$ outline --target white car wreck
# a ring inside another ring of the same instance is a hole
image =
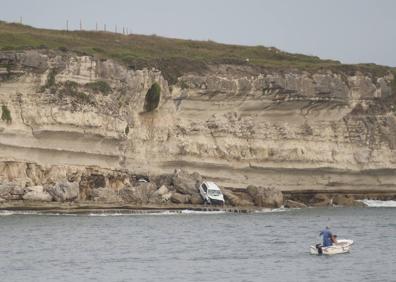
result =
[[[224,197],[220,189],[215,183],[209,181],[205,181],[199,186],[199,190],[202,197],[205,203],[216,205],[224,205],[225,202]]]

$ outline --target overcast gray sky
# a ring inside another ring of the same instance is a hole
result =
[[[321,58],[336,59],[346,63],[372,62],[387,65],[396,66],[396,1],[392,0],[196,0],[38,0],[0,0],[0,19],[8,21],[18,21],[21,15],[24,23],[37,27],[64,29],[67,18],[71,28],[78,29],[80,18],[85,29],[95,29],[96,21],[102,29],[104,22],[110,30],[117,24],[119,32],[126,25],[132,33],[153,34],[170,37],[205,40],[210,39],[218,42],[251,45],[273,46],[286,51],[320,56]]]

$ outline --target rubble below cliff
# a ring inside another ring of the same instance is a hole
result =
[[[35,164],[8,162],[0,165],[0,170],[3,175],[14,176],[11,181],[5,180],[0,180],[0,209],[16,210],[54,210],[63,212],[68,211],[123,209],[157,210],[162,209],[197,209],[201,210],[214,209],[220,209],[240,212],[245,211],[259,210],[263,208],[278,208],[282,207],[293,208],[337,206],[365,206],[357,200],[369,199],[389,200],[395,198],[396,191],[391,189],[386,191],[348,191],[335,192],[327,190],[315,191],[304,191],[283,192],[274,187],[250,186],[242,188],[221,187],[226,202],[224,206],[209,206],[203,201],[198,188],[204,179],[198,172],[190,173],[183,170],[176,170],[171,174],[161,175],[150,177],[132,174],[127,171],[112,170],[89,167],[51,166],[49,170]]]

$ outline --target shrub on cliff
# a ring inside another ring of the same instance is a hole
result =
[[[1,119],[6,122],[9,123],[11,123],[12,119],[10,111],[7,106],[3,105],[2,106],[2,112]]]
[[[111,92],[111,88],[109,84],[105,81],[100,80],[98,81],[92,82],[85,84],[86,87],[91,90],[97,93],[98,92],[100,92],[105,95],[109,94]]]
[[[47,89],[51,89],[55,91],[54,89],[53,89],[56,83],[56,81],[55,77],[57,73],[57,70],[51,68],[48,73],[46,82],[39,90],[40,92],[44,92]]]
[[[76,96],[78,92],[78,85],[76,82],[67,80],[67,81],[64,82],[63,86],[59,91],[60,96]]]
[[[77,100],[81,103],[86,104],[92,104],[93,102],[88,94],[84,92],[79,91],[79,87],[78,83],[69,80],[64,83],[63,87],[59,92],[61,96],[67,96],[72,97]]]
[[[55,85],[55,82],[56,70],[52,69],[51,68],[48,74],[46,83],[45,88],[50,88]]]
[[[160,99],[160,95],[161,91],[160,85],[158,83],[154,83],[148,91],[145,98],[144,109],[146,112],[150,112],[154,110],[158,107]]]
[[[74,97],[78,99],[80,103],[87,104],[93,104],[93,102],[90,97],[89,95],[84,92],[77,92],[75,96]]]

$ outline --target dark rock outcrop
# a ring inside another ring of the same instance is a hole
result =
[[[172,203],[179,204],[186,204],[190,203],[191,199],[191,195],[187,195],[176,192],[172,192],[171,197],[170,199]]]
[[[122,201],[122,199],[119,194],[119,193],[111,189],[107,188],[97,188],[92,191],[92,199],[97,202],[112,203],[118,203]]]
[[[155,200],[154,201],[158,202],[158,201],[163,204],[167,203],[169,202],[171,198],[172,192],[170,192],[168,188],[164,185],[162,185],[159,189],[154,192],[153,195]]]
[[[0,198],[4,199],[5,200],[21,200],[24,194],[24,188],[16,184],[17,183],[6,183],[0,184]]]
[[[79,195],[79,186],[77,182],[73,182],[63,181],[50,186],[46,187],[45,191],[52,196],[55,201],[62,202],[68,202],[73,201],[78,199]]]
[[[200,194],[196,193],[192,195],[191,196],[191,204],[198,205],[204,204],[204,202]]]
[[[288,208],[306,208],[307,206],[306,204],[296,201],[290,200],[286,200],[284,204],[285,207]]]
[[[333,205],[339,206],[350,207],[365,207],[366,205],[362,202],[356,201],[356,200],[353,196],[349,195],[337,195],[335,196],[334,196],[332,201]]]
[[[190,174],[183,170],[179,170],[177,171],[176,171],[172,178],[172,183],[177,192],[182,194],[191,195],[195,194],[199,192],[198,188],[201,182],[202,182],[202,178],[200,174],[196,172]]]
[[[222,192],[224,196],[227,205],[228,204],[229,204],[233,206],[242,206],[240,207],[248,206],[252,206],[255,204],[251,201],[249,201],[238,195],[237,195],[230,191],[226,189],[223,189]]]
[[[89,200],[93,199],[94,195],[93,194],[94,189],[102,188],[106,187],[106,181],[104,175],[98,174],[93,174],[89,175],[82,175],[81,178],[79,185],[80,198],[84,200]]]
[[[39,185],[40,186],[34,186],[28,187],[25,189],[25,193],[23,196],[23,200],[36,201],[49,202],[53,201],[53,198],[51,194],[44,190],[43,186]]]
[[[146,204],[152,201],[153,196],[155,192],[157,189],[155,184],[148,182],[142,182],[135,186],[125,187],[119,191],[120,196],[122,200],[128,203],[142,204]]]
[[[283,195],[281,191],[271,187],[258,187],[251,185],[247,187],[247,191],[250,196],[251,196],[253,200],[255,205],[259,207],[278,208],[282,206],[283,204]]]
[[[331,195],[326,194],[322,193],[318,193],[317,195],[316,193],[310,202],[310,205],[317,207],[323,207],[330,206],[334,203],[332,203],[332,199]]]

